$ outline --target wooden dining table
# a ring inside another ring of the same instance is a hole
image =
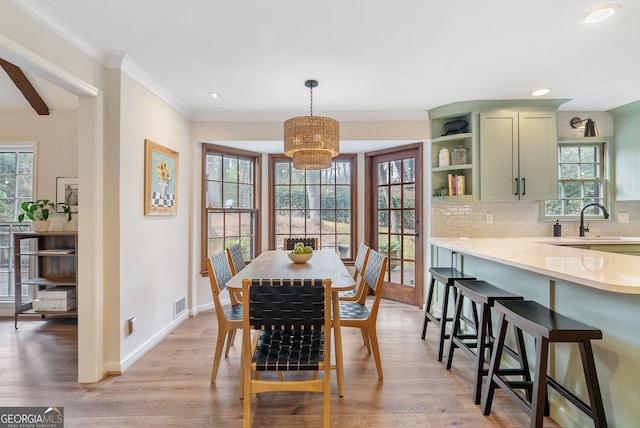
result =
[[[305,263],[293,263],[287,255],[287,251],[278,250],[264,251],[228,281],[226,286],[230,289],[242,289],[242,278],[257,279],[331,279],[333,323],[334,331],[334,343],[336,363],[336,375],[338,386],[339,397],[344,397],[344,376],[343,357],[340,322],[339,297],[339,292],[351,290],[355,287],[355,281],[335,250],[315,250],[311,259]]]

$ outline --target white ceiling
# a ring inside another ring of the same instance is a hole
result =
[[[542,86],[554,89],[545,98],[571,99],[560,108],[569,111],[604,111],[640,99],[640,56],[635,45],[640,39],[640,0],[619,0],[620,10],[608,22],[587,26],[580,21],[585,13],[608,0],[537,0],[528,2],[508,0],[327,0],[314,2],[303,0],[188,0],[184,1],[130,0],[89,1],[83,0],[12,0],[14,4],[48,24],[105,65],[109,52],[122,52],[163,85],[174,98],[174,107],[193,120],[280,120],[309,113],[309,92],[303,82],[311,77],[321,83],[314,91],[314,114],[345,120],[399,120],[426,119],[428,109],[451,102],[480,99],[528,99],[531,91]],[[73,108],[76,98],[37,78],[34,84],[52,109]],[[29,107],[0,71],[0,110]],[[221,93],[217,100],[209,96],[210,91]]]

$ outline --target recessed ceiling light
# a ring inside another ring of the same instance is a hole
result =
[[[530,94],[533,96],[542,96],[547,94],[552,90],[549,88],[542,88],[535,90]]]
[[[602,6],[591,11],[586,14],[583,19],[584,23],[591,24],[601,22],[613,16],[620,7],[620,5],[614,4]]]
[[[216,92],[209,92],[209,96],[210,96],[215,99],[219,98],[220,96],[220,94]]]

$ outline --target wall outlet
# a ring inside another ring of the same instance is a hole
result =
[[[487,213],[486,216],[486,224],[493,224],[493,214],[491,213]]]
[[[136,327],[136,317],[134,316],[127,319],[127,321],[126,326],[127,324],[127,334],[130,335],[135,331]]]
[[[618,223],[623,224],[628,224],[629,222],[629,213],[618,213]]]

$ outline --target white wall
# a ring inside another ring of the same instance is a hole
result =
[[[173,301],[189,295],[191,256],[191,222],[193,205],[191,172],[194,164],[193,154],[194,148],[189,139],[189,122],[174,110],[127,75],[122,73],[120,96],[120,136],[109,143],[119,144],[119,209],[119,283],[120,313],[117,321],[121,343],[120,360],[124,369],[156,342],[166,335],[180,320],[173,320]],[[143,208],[144,194],[143,177],[145,153],[145,138],[179,152],[178,183],[178,204],[176,216],[145,216]],[[126,337],[125,320],[134,315],[137,320],[137,331]]]
[[[77,177],[78,154],[77,149],[77,111],[59,111],[53,110],[49,116],[39,116],[33,111],[9,113],[0,113],[0,140],[9,141],[37,141],[37,180],[35,188],[34,198],[55,200],[56,194],[56,177]]]

